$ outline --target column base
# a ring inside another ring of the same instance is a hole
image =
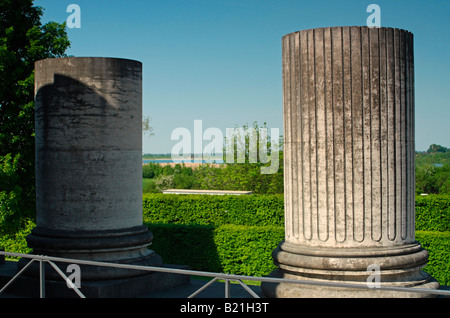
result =
[[[378,274],[368,269],[370,265],[376,265],[379,270],[379,282],[381,286],[410,287],[432,289],[439,289],[439,283],[428,274],[420,270],[425,266],[428,259],[428,252],[421,247],[419,243],[415,243],[391,248],[345,248],[339,249],[305,247],[283,242],[273,251],[274,262],[279,268],[270,274],[270,277],[303,280],[311,280],[327,282],[343,282],[360,284],[366,287],[368,282],[376,282],[369,277]],[[305,285],[282,283],[262,283],[261,287],[263,292],[267,297],[276,298],[364,298],[421,297],[433,297],[428,294],[387,291],[375,288],[367,289]]]
[[[135,265],[150,266],[161,266],[163,262],[161,257],[157,253],[147,248],[151,243],[153,236],[146,226],[139,226],[133,228],[117,230],[97,231],[61,231],[44,229],[36,227],[27,238],[28,246],[34,250],[32,254],[66,258]],[[84,265],[80,265],[81,276],[84,281],[95,280],[107,280],[138,276],[148,274],[148,272],[136,270],[107,267]],[[37,263],[31,265],[29,269],[26,271],[26,275],[36,277],[39,275],[39,267]],[[50,279],[54,279],[58,278],[58,274],[54,270],[47,269],[46,275]],[[30,260],[23,258],[18,262],[18,270],[25,266]],[[70,264],[66,263],[57,263],[61,268],[65,268]]]

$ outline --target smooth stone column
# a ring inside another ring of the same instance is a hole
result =
[[[143,225],[142,208],[142,66],[140,62],[126,59],[85,57],[71,57],[37,61],[35,66],[36,132],[36,208],[37,226],[27,238],[28,244],[36,254],[79,259],[142,265],[158,266],[162,264],[161,257],[147,247],[152,243],[152,233]],[[86,266],[81,268],[81,280],[113,279],[144,274],[148,272],[101,267]]]
[[[273,253],[274,262],[279,268],[271,275],[293,279],[367,283],[369,276],[377,273],[371,269],[380,269],[381,286],[407,286],[438,289],[439,284],[421,269],[426,265],[428,254],[415,239],[414,108],[414,70],[413,35],[407,31],[389,28],[347,27],[333,27],[305,30],[283,36],[283,72],[285,199],[285,239]],[[414,297],[421,294],[386,292],[374,289],[365,290],[286,284],[262,284],[263,290],[268,297]]]

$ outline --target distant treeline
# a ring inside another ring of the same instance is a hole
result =
[[[283,153],[280,152],[280,167],[277,173],[266,175],[260,173],[260,164],[247,163],[243,164],[227,164],[220,167],[209,165],[202,165],[195,169],[178,164],[174,167],[168,166],[163,166],[153,163],[143,166],[144,192],[156,193],[168,188],[189,189],[234,190],[252,191],[258,194],[283,194]],[[433,143],[426,152],[416,152],[415,158],[416,180],[416,194],[450,194],[450,149]],[[170,157],[170,154],[144,154],[145,159]]]
[[[188,167],[182,164],[177,164],[173,167],[169,165],[162,165],[155,163],[143,164],[143,185],[144,193],[156,193],[161,192],[166,189],[189,189],[212,190],[226,190],[235,191],[240,190],[251,191],[255,194],[283,194],[283,170],[281,165],[276,174],[262,174],[260,171],[262,165],[257,163],[233,164],[228,164],[218,167],[214,165],[206,164],[201,165],[195,168]]]
[[[150,159],[167,158],[171,158],[171,154],[170,153],[168,154],[152,154],[146,153],[148,154],[143,154],[143,159]]]
[[[450,194],[450,149],[433,143],[426,152],[416,152],[415,160],[416,182],[416,194],[420,194],[424,193],[431,194]]]

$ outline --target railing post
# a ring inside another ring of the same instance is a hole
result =
[[[45,261],[41,259],[39,260],[40,266],[40,298],[45,298]]]
[[[225,279],[225,298],[230,298],[230,283],[229,279]]]
[[[6,264],[5,263],[5,255],[1,254],[3,255],[0,255],[0,265]],[[6,250],[2,247],[0,247],[0,252],[4,252]]]

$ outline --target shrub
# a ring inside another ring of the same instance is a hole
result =
[[[436,232],[416,231],[416,239],[421,243],[422,247],[429,252],[429,257],[427,265],[423,270],[434,277],[441,285],[450,285],[450,232]]]
[[[275,269],[271,255],[272,251],[281,241],[284,237],[284,227],[268,226],[222,225],[217,227],[209,225],[163,224],[147,224],[155,236],[152,247],[163,259],[167,263],[190,265],[191,269],[255,276],[265,276]]]
[[[145,222],[152,223],[202,224],[221,225],[225,224],[246,225],[264,225],[284,226],[284,204],[282,195],[253,195],[249,196],[245,195],[190,195],[168,194],[143,194],[143,217]]]
[[[215,232],[215,244],[217,248],[217,252],[223,272],[233,274],[255,276],[266,276],[276,268],[271,255],[273,251],[284,238],[284,228],[275,226],[253,226],[231,225],[224,225],[217,228]]]
[[[200,270],[257,276],[265,276],[274,268],[271,253],[284,237],[284,208],[282,195],[262,195],[240,196],[144,194],[143,207],[144,220],[154,235],[152,248],[160,254],[166,263],[185,264],[196,270]],[[424,270],[429,273],[443,285],[450,285],[450,251],[449,208],[448,199],[442,196],[416,197],[416,238],[429,253],[429,261]],[[32,221],[26,221],[27,227],[17,233],[0,237],[0,246],[11,252],[29,253],[25,238],[35,225]]]
[[[29,220],[23,223],[27,224],[16,233],[0,236],[0,247],[5,249],[5,251],[9,252],[26,254],[32,251],[28,246],[26,240],[27,235],[30,234],[32,229],[36,226],[34,222]]]
[[[450,231],[450,195],[429,195],[427,196],[416,196],[415,211],[416,230],[425,231],[439,231],[441,232]]]
[[[154,237],[151,247],[154,250],[161,256],[165,263],[185,265],[189,265],[192,269],[210,271],[221,271],[220,261],[217,256],[216,249],[214,242],[214,227],[210,225],[195,225],[173,224],[147,224]]]
[[[194,176],[196,181],[195,189],[226,190],[245,191],[251,191],[256,194],[283,194],[284,189],[283,176],[283,169],[279,168],[277,172],[273,174],[262,174],[261,171],[262,164],[258,163],[236,163],[232,164],[228,164],[218,167],[207,165],[201,165],[194,172]],[[282,157],[279,162],[282,166]]]

